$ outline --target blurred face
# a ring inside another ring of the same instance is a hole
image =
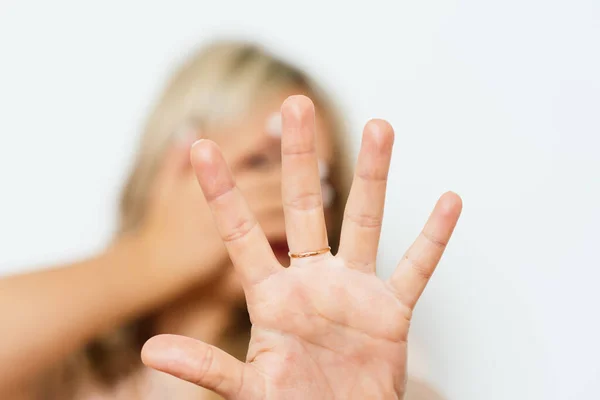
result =
[[[301,93],[300,90],[281,91],[281,93],[256,106],[248,118],[229,127],[225,130],[213,135],[209,131],[205,134],[215,141],[220,147],[229,164],[237,184],[266,235],[279,261],[285,266],[290,265],[286,240],[283,209],[281,195],[281,122],[279,111],[282,103],[288,96]],[[328,206],[333,198],[333,190],[328,180],[328,174],[333,156],[332,141],[325,122],[316,109],[317,144],[316,148],[319,159],[319,168],[322,179],[322,188],[326,218],[328,213]]]

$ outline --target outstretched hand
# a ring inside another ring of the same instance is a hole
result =
[[[354,178],[345,213],[339,251],[335,256],[329,252],[305,258],[293,258],[289,268],[282,267],[275,257],[266,238],[241,195],[217,146],[208,140],[199,141],[192,149],[192,164],[235,268],[241,279],[252,324],[252,333],[246,364],[215,347],[189,338],[170,335],[161,335],[148,340],[141,355],[147,365],[214,391],[227,399],[402,399],[405,391],[407,338],[412,311],[440,259],[461,212],[461,200],[455,193],[446,193],[440,198],[420,235],[406,253],[389,280],[383,282],[375,274],[375,263],[381,227],[387,178],[393,142],[393,130],[387,122],[374,119],[366,125]],[[292,255],[328,248],[315,146],[314,107],[307,97],[293,96],[283,103],[282,170],[282,189],[288,244]]]

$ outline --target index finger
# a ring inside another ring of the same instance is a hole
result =
[[[281,267],[275,257],[267,239],[236,185],[224,158],[216,144],[208,140],[200,140],[193,145],[191,153],[191,162],[197,178],[212,213],[218,229],[236,270],[241,276],[242,284],[246,285],[255,283],[276,272]]]

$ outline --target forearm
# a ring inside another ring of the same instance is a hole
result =
[[[63,359],[95,336],[168,300],[194,282],[191,277],[175,273],[166,262],[155,257],[150,258],[144,250],[130,243],[121,242],[95,258],[65,266],[7,278],[0,280],[0,314],[1,318],[0,343],[0,388],[11,386],[21,382],[26,383],[40,372]],[[207,257],[212,257],[209,250]]]

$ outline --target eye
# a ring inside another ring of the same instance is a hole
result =
[[[269,157],[267,155],[263,154],[253,154],[245,159],[244,164],[244,166],[252,169],[256,169],[263,168],[269,165],[270,161]]]

